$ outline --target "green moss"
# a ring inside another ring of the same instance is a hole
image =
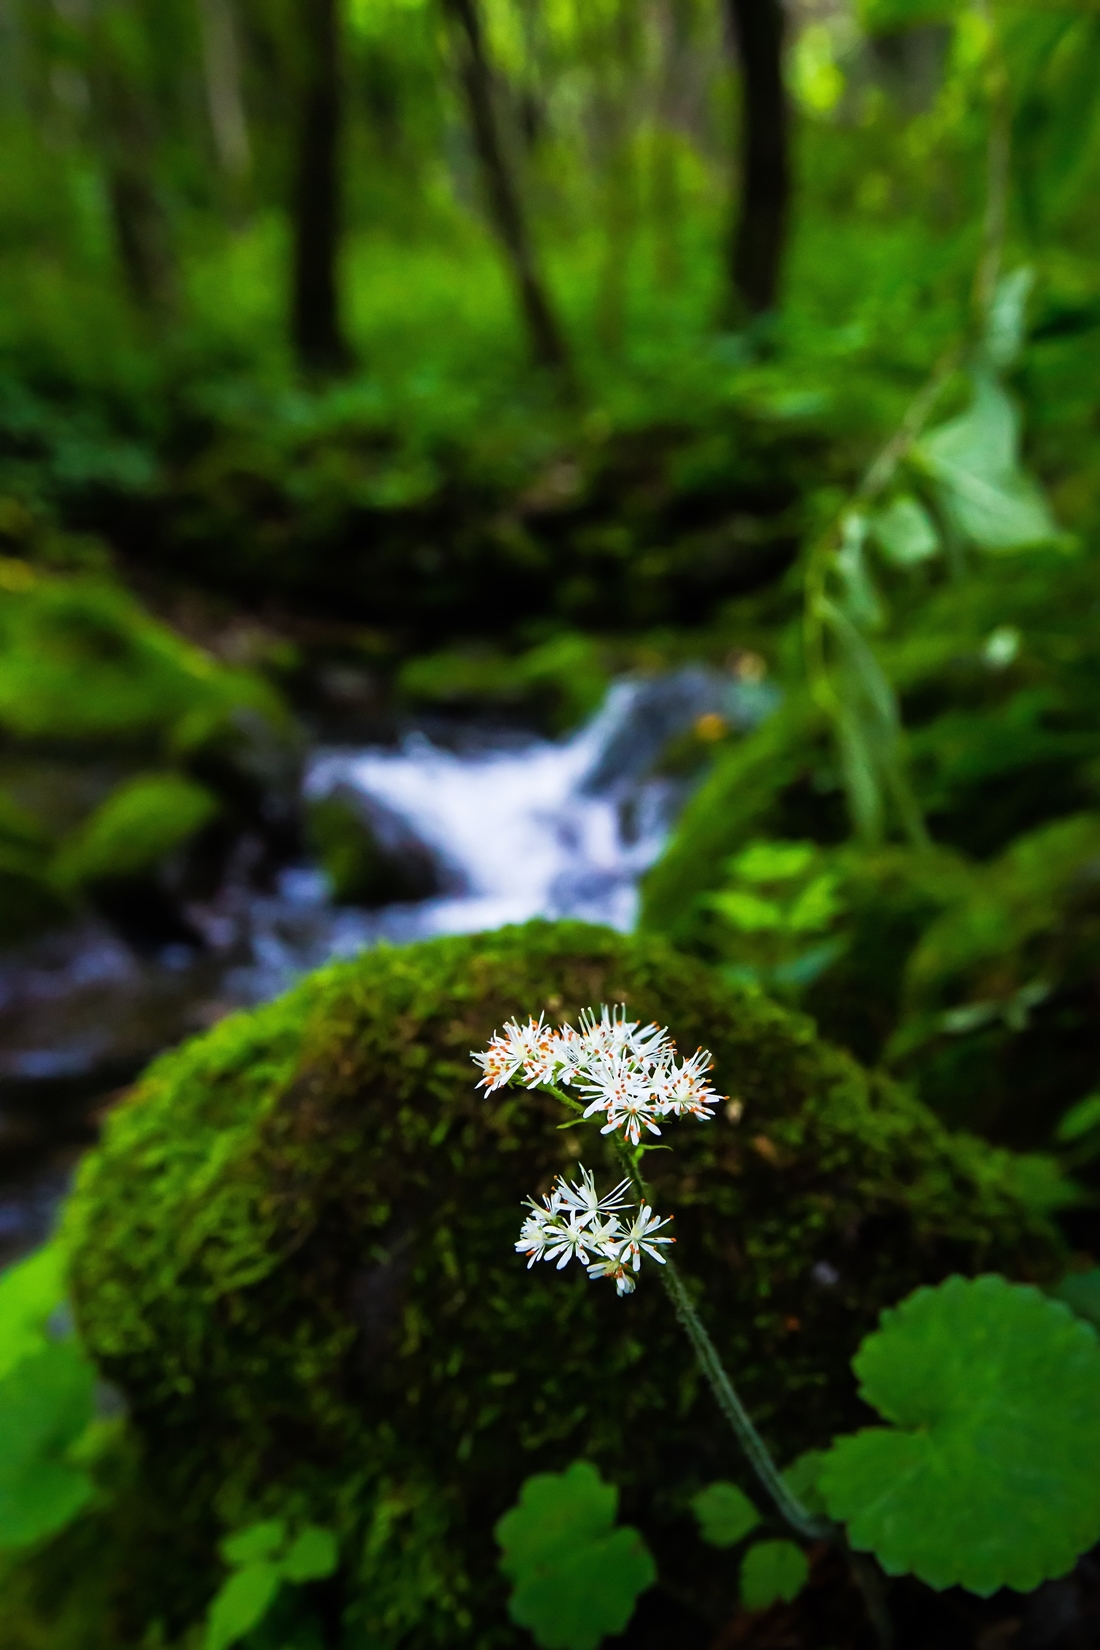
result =
[[[276,726],[283,716],[276,696],[254,674],[225,668],[151,618],[129,594],[102,575],[47,575],[23,562],[5,558],[0,566],[0,730],[19,740],[137,744],[156,742],[187,751],[225,736],[242,714],[260,715]]]
[[[138,775],[115,790],[63,845],[55,863],[55,875],[62,886],[68,888],[150,871],[197,833],[218,812],[219,802],[206,788],[176,773]]]
[[[665,1567],[690,1587],[699,1552],[679,1509],[701,1484],[742,1470],[652,1272],[628,1302],[578,1273],[527,1272],[513,1251],[522,1199],[575,1159],[601,1166],[600,1137],[560,1129],[555,1103],[525,1092],[480,1095],[468,1054],[512,1013],[573,1014],[590,1003],[621,1000],[669,1025],[683,1048],[711,1045],[721,1085],[743,1102],[744,1119],[678,1126],[649,1163],[660,1209],[676,1213],[680,1264],[701,1285],[703,1313],[763,1428],[786,1458],[859,1419],[848,1357],[883,1305],[954,1269],[1002,1268],[1015,1277],[1046,1277],[1057,1264],[1051,1233],[1020,1201],[1013,1161],[969,1139],[952,1139],[920,1104],[815,1039],[810,1023],[735,989],[665,946],[575,924],[534,926],[374,952],[316,975],[279,1003],[229,1021],[154,1065],[84,1164],[67,1216],[75,1309],[87,1346],[130,1403],[148,1493],[175,1508],[172,1540],[144,1535],[140,1565],[124,1543],[114,1558],[132,1612],[179,1632],[213,1592],[215,1526],[293,1503],[345,1533],[347,1601],[362,1641],[377,1647],[511,1644],[490,1530],[528,1473],[587,1456],[624,1489],[624,1516],[643,1524]],[[208,1555],[180,1573],[182,1547]],[[836,1270],[836,1282],[814,1281],[819,1261]]]

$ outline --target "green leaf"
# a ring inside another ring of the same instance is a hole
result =
[[[733,1546],[752,1530],[760,1521],[757,1509],[738,1487],[731,1483],[719,1481],[710,1485],[692,1499],[691,1506],[699,1524],[701,1537],[715,1547]]]
[[[771,840],[760,840],[750,844],[728,862],[727,869],[734,876],[752,883],[782,882],[799,877],[809,869],[818,851],[815,844],[807,842]]]
[[[991,374],[982,372],[973,376],[974,394],[971,406],[960,416],[930,432],[914,450],[914,457],[936,481],[942,508],[957,530],[982,548],[993,551],[1010,551],[1050,542],[1060,535],[1039,487],[1018,467],[1019,428],[1017,412],[1005,391]]]
[[[283,1520],[274,1519],[258,1522],[233,1533],[220,1542],[219,1551],[223,1559],[230,1565],[236,1567],[271,1557],[285,1545],[287,1531]]]
[[[883,1316],[880,1329],[865,1339],[853,1363],[864,1399],[901,1430],[874,1427],[834,1442],[819,1478],[829,1514],[847,1523],[852,1546],[873,1551],[888,1574],[912,1572],[936,1589],[959,1584],[985,1597],[1004,1585],[1027,1592],[1045,1579],[1062,1575],[1100,1535],[1100,1344],[1093,1329],[1031,1287],[1013,1285],[997,1275],[972,1280],[954,1277],[935,1289],[921,1289]]]
[[[247,1564],[230,1575],[215,1597],[210,1607],[203,1650],[225,1650],[245,1636],[263,1619],[278,1593],[282,1578],[279,1566],[269,1562],[260,1561]]]
[[[94,1488],[88,1474],[65,1459],[70,1448],[84,1433],[93,1417],[94,1372],[74,1341],[47,1344],[42,1351],[23,1359],[0,1382],[0,1547],[19,1548],[63,1528],[89,1499]]]
[[[1023,266],[1002,277],[997,286],[988,316],[984,343],[986,355],[995,368],[1002,372],[1012,367],[1020,355],[1026,335],[1026,316],[1027,304],[1034,282],[1034,270],[1028,266]]]
[[[1063,1143],[1069,1143],[1080,1139],[1100,1126],[1100,1094],[1093,1094],[1072,1106],[1062,1117],[1056,1130],[1056,1138]]]
[[[1100,1267],[1085,1272],[1068,1274],[1050,1293],[1053,1297],[1065,1303],[1079,1317],[1089,1322],[1096,1328],[1100,1328]]]
[[[515,1584],[508,1608],[514,1622],[529,1629],[543,1650],[594,1650],[604,1636],[621,1631],[629,1621],[638,1595],[657,1578],[654,1563],[637,1530],[613,1527],[619,1493],[601,1481],[592,1465],[577,1461],[563,1474],[539,1474],[525,1481],[518,1505],[500,1519],[495,1532],[503,1551],[500,1567]]]
[[[871,519],[870,528],[873,536],[886,559],[896,566],[907,567],[918,565],[934,557],[940,550],[939,535],[925,508],[913,497],[905,496],[895,500],[886,508]]]
[[[5,1271],[0,1278],[0,1377],[4,1376],[25,1357],[43,1351],[49,1344],[44,1332],[44,1325],[64,1297],[64,1252],[60,1244],[51,1243]]]
[[[775,1540],[755,1543],[746,1553],[741,1568],[741,1598],[745,1609],[754,1611],[763,1610],[780,1600],[789,1602],[800,1592],[808,1577],[809,1565],[804,1552],[790,1541]]]
[[[781,908],[773,902],[765,900],[750,892],[738,890],[722,890],[706,897],[706,903],[740,931],[750,933],[773,931],[783,926],[783,914]]]
[[[289,1582],[300,1583],[324,1578],[334,1574],[338,1563],[338,1545],[333,1531],[316,1526],[306,1526],[294,1539],[281,1564],[283,1575]]]

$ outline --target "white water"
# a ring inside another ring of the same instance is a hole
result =
[[[630,783],[632,775],[601,776],[599,769],[616,737],[627,731],[639,694],[639,684],[619,683],[597,717],[575,736],[559,744],[537,739],[519,748],[465,754],[440,747],[420,734],[411,735],[397,751],[320,752],[307,778],[307,794],[319,798],[340,787],[361,793],[399,816],[436,856],[455,892],[406,907],[391,907],[374,920],[394,939],[474,931],[537,917],[577,916],[628,930],[636,916],[638,878],[661,851],[676,798],[675,788],[663,779]]]

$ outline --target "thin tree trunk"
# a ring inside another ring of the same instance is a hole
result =
[[[790,203],[789,110],[783,80],[782,56],[784,25],[782,0],[728,0],[730,19],[740,61],[742,80],[742,121],[739,162],[739,205],[731,249],[731,271],[734,307],[755,315],[774,309],[778,298]]]
[[[247,177],[251,166],[251,148],[241,86],[239,50],[230,0],[199,0],[207,99],[214,142],[220,164],[233,183],[240,183]]]
[[[119,258],[129,291],[136,304],[150,316],[170,314],[178,302],[179,288],[168,218],[157,188],[153,168],[155,142],[149,110],[133,77],[133,69],[115,31],[122,31],[130,19],[109,10],[101,16],[94,33],[90,76],[95,120],[105,164],[108,194]]]
[[[466,99],[474,145],[481,171],[490,217],[510,264],[536,364],[562,375],[569,375],[569,353],[539,272],[517,182],[508,163],[493,96],[492,80],[476,0],[444,0],[444,8],[457,27],[460,45],[460,75]]]
[[[295,347],[302,368],[311,374],[346,370],[352,358],[340,323],[337,273],[342,225],[340,171],[342,111],[338,0],[299,0],[301,55],[297,173],[294,206],[294,252],[292,330]]]

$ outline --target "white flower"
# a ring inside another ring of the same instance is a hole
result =
[[[471,1057],[484,1073],[477,1087],[485,1087],[488,1094],[510,1082],[513,1077],[529,1066],[542,1067],[558,1034],[545,1024],[541,1014],[537,1023],[532,1016],[524,1027],[514,1020],[506,1024],[503,1033],[494,1034],[485,1053],[472,1053]]]
[[[658,1118],[692,1116],[706,1120],[722,1098],[705,1078],[713,1062],[708,1051],[701,1049],[681,1063],[666,1028],[627,1019],[625,1004],[609,1010],[605,1004],[598,1019],[593,1009],[582,1012],[579,1029],[566,1025],[558,1031],[532,1018],[525,1027],[510,1021],[502,1033],[494,1035],[486,1052],[472,1057],[484,1074],[479,1086],[491,1093],[521,1073],[526,1086],[576,1085],[586,1103],[585,1117],[605,1113],[604,1134],[619,1131],[636,1148],[646,1132],[659,1136]]]
[[[630,1181],[625,1179],[601,1198],[597,1193],[593,1175],[580,1164],[581,1182],[569,1184],[560,1176],[551,1197],[560,1209],[574,1211],[589,1224],[595,1223],[599,1215],[622,1208],[625,1202],[624,1193],[630,1189]]]
[[[614,1280],[619,1295],[632,1293],[636,1285],[629,1272],[638,1272],[642,1253],[664,1263],[655,1245],[671,1244],[672,1239],[655,1235],[669,1220],[657,1218],[647,1204],[637,1208],[626,1204],[624,1195],[630,1184],[625,1180],[603,1196],[598,1195],[593,1175],[581,1166],[580,1181],[571,1183],[559,1176],[540,1204],[531,1199],[515,1249],[527,1257],[529,1270],[539,1260],[554,1262],[560,1271],[573,1257],[585,1265],[591,1278],[604,1277]]]
[[[591,1279],[606,1278],[615,1281],[618,1296],[623,1296],[634,1292],[636,1285],[634,1280],[626,1269],[622,1261],[616,1258],[608,1258],[588,1266],[588,1274]]]
[[[681,1117],[689,1114],[704,1119],[709,1118],[722,1097],[717,1094],[705,1076],[714,1062],[708,1050],[700,1049],[678,1067],[673,1060],[658,1079],[662,1096],[661,1107],[665,1115]]]
[[[659,1254],[657,1246],[669,1245],[676,1240],[669,1237],[656,1237],[656,1232],[669,1223],[671,1217],[657,1218],[650,1206],[643,1204],[629,1228],[625,1231],[619,1245],[619,1257],[624,1265],[629,1264],[635,1272],[639,1270],[642,1252],[664,1265],[667,1258]]]

